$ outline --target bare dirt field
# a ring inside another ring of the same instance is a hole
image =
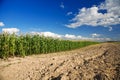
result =
[[[99,44],[90,46],[83,48],[70,51],[69,51],[54,53],[47,54],[37,55],[26,56],[25,58],[16,57],[12,58],[7,59],[9,60],[4,60],[0,59],[0,80],[120,80],[120,44],[106,43],[102,43],[104,44]]]

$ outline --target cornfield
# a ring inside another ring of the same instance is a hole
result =
[[[57,52],[61,51],[70,50],[83,47],[89,45],[98,43],[99,42],[85,41],[76,41],[66,40],[56,39],[48,37],[41,36],[37,35],[32,35],[28,34],[24,35],[20,35],[12,34],[3,33],[1,34],[0,35],[0,58],[7,58],[11,56],[23,56],[23,57],[27,55],[37,54],[48,53]]]

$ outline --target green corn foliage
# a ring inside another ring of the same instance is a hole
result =
[[[94,44],[96,44],[99,42],[85,41],[78,41],[64,40],[56,39],[48,37],[41,36],[37,35],[32,35],[28,34],[24,35],[20,35],[12,34],[3,33],[1,34],[0,35],[0,58],[6,58],[10,56],[23,56],[23,57],[27,55],[37,54],[48,53],[57,52],[62,51],[75,49],[83,47]]]
[[[25,49],[24,42],[25,44],[24,36],[22,35],[18,37],[16,43],[17,47],[16,45],[16,51],[17,55],[23,56],[24,58],[25,54]]]
[[[28,55],[31,54],[31,50],[30,47],[31,49],[30,44],[30,40],[31,38],[28,33],[25,37],[24,35],[24,44],[25,54]],[[28,54],[28,53],[29,53],[30,54]]]
[[[13,35],[10,35],[9,42],[9,55],[10,55],[14,56],[15,54],[15,42],[16,38],[15,34],[11,34]]]
[[[9,35],[6,33],[5,33],[1,35],[1,43],[0,41],[1,45],[1,49],[0,50],[1,50],[0,55],[0,57],[5,58],[9,56]]]

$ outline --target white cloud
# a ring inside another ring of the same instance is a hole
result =
[[[76,36],[76,35],[66,34],[66,35],[65,34],[63,39],[69,39],[69,40],[91,40],[91,41],[110,41],[111,39],[106,37],[102,38],[102,37],[100,38],[100,34],[93,34],[93,36],[92,37],[84,37],[79,35],[79,36]],[[93,37],[94,36],[94,37]]]
[[[97,36],[100,36],[100,34],[95,34],[97,33],[91,34],[95,37],[84,37],[80,35],[67,34],[63,35],[58,34],[51,32],[31,32],[31,34],[36,35],[38,35],[48,37],[57,38],[61,39],[74,40],[86,40],[99,41],[108,41],[112,39],[108,38],[100,38]]]
[[[94,6],[90,8],[85,8],[85,7],[79,10],[79,13],[70,21],[72,21],[70,24],[64,25],[70,28],[75,28],[79,27],[83,25],[98,26],[108,27],[110,32],[112,29],[111,25],[112,26],[113,25],[120,24],[120,0],[107,0],[103,3],[100,3],[102,4],[98,6]],[[108,13],[103,13],[97,12],[100,10],[106,10],[107,12]]]
[[[20,30],[17,28],[4,28],[3,27],[2,32],[6,32],[11,34],[14,33],[18,33]]]
[[[92,38],[89,39],[95,41],[110,41],[112,39],[105,37],[103,37],[103,35],[95,33],[91,34]]]
[[[57,38],[61,38],[63,36],[61,35],[50,32],[41,32],[41,35],[44,35],[46,37],[50,37]]]
[[[0,22],[0,27],[4,26],[5,24],[2,22]]]
[[[111,41],[111,39],[109,38],[91,38],[91,40],[96,41]]]
[[[65,7],[63,3],[64,2],[61,2],[60,7],[64,9]]]
[[[31,32],[32,34],[36,34],[42,36],[55,38],[61,38],[63,36],[55,33],[49,32]]]
[[[82,36],[78,35],[78,36],[70,34],[65,34],[64,37],[66,39],[76,39],[74,40],[82,39]]]
[[[91,34],[93,38],[98,37],[102,36],[101,35],[96,33],[92,33],[94,34]]]
[[[72,14],[72,12],[68,12],[67,14],[68,16]]]
[[[109,27],[109,31],[112,31],[112,27]]]
[[[74,35],[68,34],[67,33],[64,37],[68,39],[76,39],[76,36]]]

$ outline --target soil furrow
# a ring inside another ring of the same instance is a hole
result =
[[[99,44],[90,46],[83,48],[70,51],[61,52],[48,54],[36,55],[27,56],[24,58],[15,57],[13,58],[8,58],[8,60],[0,60],[0,80],[120,80],[120,44],[108,43],[102,43],[104,44]]]

